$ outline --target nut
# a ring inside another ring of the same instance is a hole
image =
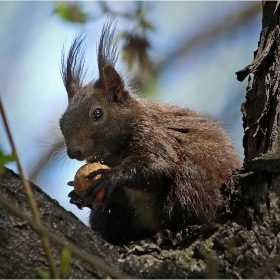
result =
[[[109,167],[106,165],[102,165],[102,164],[98,162],[96,163],[89,163],[84,165],[79,168],[75,175],[74,180],[74,190],[77,195],[80,196],[84,190],[86,190],[92,183],[94,181],[100,178],[101,176],[102,175],[98,175],[91,179],[85,178],[84,180],[84,177],[88,175],[91,172],[95,171],[99,169],[106,169]],[[93,202],[93,204],[97,204],[98,205],[103,204],[103,200],[105,196],[105,191],[106,191],[103,187],[97,195]]]

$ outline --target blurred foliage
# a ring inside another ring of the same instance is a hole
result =
[[[42,279],[51,279],[51,275],[45,270],[41,268],[39,268],[38,271],[39,277]]]
[[[85,12],[80,4],[71,4],[64,2],[58,2],[57,4],[56,2],[56,7],[54,11],[55,15],[56,14],[64,20],[69,22],[76,23],[84,24],[89,21],[90,17],[88,13]]]
[[[38,273],[40,278],[43,279],[51,279],[51,277],[49,273],[43,269],[38,269]]]
[[[61,255],[60,272],[60,276],[61,278],[65,278],[67,275],[69,270],[72,257],[71,252],[68,248],[64,248],[62,251]]]
[[[122,56],[123,58],[127,63],[130,69],[132,69],[134,64],[139,64],[142,71],[140,72],[149,73],[151,67],[151,62],[147,53],[148,49],[149,49],[150,45],[146,36],[142,36],[136,35],[126,32],[122,34],[122,37],[125,38],[125,43],[122,49]]]
[[[67,248],[66,247],[62,250],[60,258],[59,279],[65,279],[69,271],[70,266],[72,257],[71,251]],[[38,269],[38,273],[40,278],[43,279],[51,279],[51,276],[49,272],[43,269]]]
[[[8,162],[16,161],[16,156],[12,154],[10,155],[3,154],[5,153],[1,150],[0,151],[0,171],[3,170],[5,164],[10,163]]]

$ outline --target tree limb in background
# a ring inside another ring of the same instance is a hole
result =
[[[224,16],[224,19],[222,25],[220,20],[211,24],[207,25],[203,30],[196,34],[192,37],[184,41],[184,36],[179,36],[183,39],[178,48],[172,52],[169,53],[162,61],[158,62],[154,69],[154,74],[157,75],[161,72],[171,63],[176,60],[181,60],[190,54],[192,51],[201,46],[201,44],[211,43],[212,41],[217,40],[217,37],[226,34],[228,35],[235,32],[240,28],[241,28],[254,17],[261,12],[261,2],[252,2],[245,6],[243,10],[240,11],[240,13],[233,15],[230,13]]]

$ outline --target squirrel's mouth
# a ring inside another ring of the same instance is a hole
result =
[[[121,157],[112,155],[112,153],[108,152],[98,152],[86,158],[86,162],[89,163],[93,163],[98,162],[102,164],[105,164],[110,167],[114,167],[121,164],[122,159]]]
[[[86,159],[87,164],[88,163],[92,163],[97,162],[97,160],[95,156],[91,156],[87,158]]]
[[[97,152],[97,153],[86,158],[86,162],[88,163],[92,163],[99,162],[102,164],[104,164],[104,163],[106,159],[107,158],[104,158],[100,152]]]
[[[86,158],[86,162],[88,163],[92,163],[100,161],[101,163],[101,154],[97,153],[97,154],[92,155]]]

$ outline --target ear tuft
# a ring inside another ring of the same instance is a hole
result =
[[[114,21],[107,21],[109,22],[105,23],[102,29],[101,36],[99,41],[98,50],[98,66],[100,78],[102,78],[103,70],[104,66],[106,65],[110,65],[114,67],[117,60],[117,49],[116,45],[114,41],[115,32],[116,28],[116,24],[113,25]]]
[[[114,20],[111,20],[104,24],[101,35],[98,48],[98,58],[99,78],[97,82],[99,88],[103,89],[108,98],[114,101],[120,101],[124,99],[127,93],[124,86],[124,82],[120,75],[115,69],[115,64],[117,60],[117,48],[115,43],[114,38],[116,27]]]
[[[85,37],[82,33],[76,37],[71,46],[65,61],[65,51],[63,46],[61,58],[61,72],[63,80],[66,90],[68,94],[68,100],[72,99],[81,86],[82,87],[84,77],[86,73],[86,70],[84,66],[84,49],[83,44]]]

